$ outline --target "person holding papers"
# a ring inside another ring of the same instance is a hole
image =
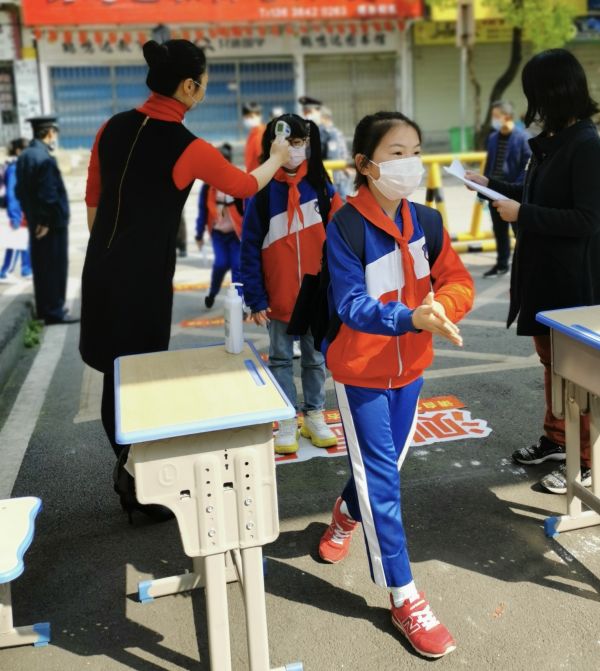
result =
[[[528,106],[525,118],[526,125],[537,120],[543,129],[540,135],[530,140],[532,155],[523,184],[511,184],[467,172],[464,176],[505,195],[509,199],[493,201],[492,205],[504,222],[516,223],[517,239],[511,275],[510,304],[507,327],[517,320],[517,334],[531,336],[545,371],[544,379],[546,402],[544,433],[536,445],[519,449],[511,455],[518,464],[533,465],[549,460],[564,462],[558,470],[543,477],[540,484],[552,493],[566,493],[564,420],[555,419],[551,409],[551,350],[549,329],[536,321],[535,315],[540,311],[600,303],[600,156],[600,137],[591,119],[600,109],[590,96],[584,70],[575,57],[567,50],[553,49],[535,55],[525,66],[522,73],[522,83]],[[590,457],[589,416],[583,416],[581,430],[581,477],[584,485],[591,484]]]

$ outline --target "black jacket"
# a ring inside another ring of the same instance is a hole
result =
[[[114,359],[124,355],[166,350],[169,345],[173,296],[172,284],[176,260],[176,241],[182,210],[192,185],[180,191],[172,181],[173,167],[187,146],[197,138],[181,124],[144,117],[143,113],[133,110],[113,116],[104,128],[98,146],[101,176],[101,194],[86,254],[82,280],[82,305],[80,339],[80,350],[83,360],[89,365],[105,373],[112,371]]]
[[[17,162],[17,179],[16,194],[29,225],[33,229],[39,225],[45,226],[51,229],[63,228],[69,225],[69,208],[68,197],[60,171],[55,158],[51,154],[49,147],[42,140],[35,139],[20,155]]]
[[[506,184],[490,179],[490,187],[522,203],[517,222],[517,239],[511,277],[510,304],[507,327],[517,318],[517,334],[522,335],[546,335],[550,330],[535,320],[535,315],[540,311],[600,303],[600,138],[593,123],[588,119],[577,122],[551,138],[543,134],[529,141],[533,152],[524,185]]]

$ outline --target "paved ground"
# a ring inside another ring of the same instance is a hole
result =
[[[454,395],[464,403],[473,420],[482,420],[492,432],[485,438],[464,438],[415,446],[403,468],[403,505],[415,578],[458,641],[458,650],[435,664],[443,670],[600,670],[600,533],[598,528],[571,532],[551,541],[541,531],[544,517],[564,510],[564,498],[541,493],[535,482],[549,467],[526,469],[510,464],[509,452],[538,438],[542,416],[541,370],[529,341],[502,327],[507,307],[508,278],[484,282],[480,273],[494,261],[491,254],[464,257],[477,280],[478,304],[463,325],[464,352],[438,342],[436,363],[427,375],[423,397]],[[131,528],[111,489],[112,456],[98,420],[99,379],[83,367],[77,352],[78,326],[47,328],[40,349],[23,351],[0,396],[0,496],[37,495],[44,501],[23,576],[12,584],[16,624],[49,620],[52,626],[52,644],[45,648],[22,647],[0,651],[0,669],[8,671],[208,670],[204,597],[200,591],[140,605],[136,599],[137,581],[182,572],[192,564],[183,554],[176,524],[152,525],[139,518]],[[330,507],[349,474],[344,456],[281,464],[277,469],[281,530],[278,540],[264,549],[269,562],[266,583],[272,666],[301,660],[308,671],[424,669],[431,663],[418,657],[399,639],[389,621],[386,595],[369,580],[363,540],[357,533],[348,560],[335,567],[317,561],[316,542],[329,521]],[[202,289],[176,293],[172,347],[179,348],[222,340],[222,327],[185,328],[182,320],[222,315],[220,299],[211,312],[204,311]],[[74,212],[71,240],[71,295],[77,312],[78,282],[86,241],[81,176],[68,179]],[[247,669],[242,599],[237,585],[229,585],[234,670]],[[453,229],[468,229],[472,196],[451,186],[446,192]],[[177,282],[206,282],[211,255],[192,254],[178,264]],[[28,297],[27,284],[0,287],[0,309],[4,318],[14,296]],[[247,334],[263,352],[267,343],[264,331],[248,326]],[[194,206],[190,200],[188,222],[191,228]],[[329,384],[328,407],[336,407]]]

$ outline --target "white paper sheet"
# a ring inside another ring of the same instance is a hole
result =
[[[465,178],[465,170],[462,164],[456,158],[449,167],[444,166],[444,171],[460,180],[465,184],[492,201],[497,200],[509,200],[506,196],[484,186]]]

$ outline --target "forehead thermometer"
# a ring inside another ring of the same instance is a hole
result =
[[[275,134],[276,138],[284,140],[288,138],[291,134],[291,130],[289,125],[283,120],[278,120],[275,125]]]

